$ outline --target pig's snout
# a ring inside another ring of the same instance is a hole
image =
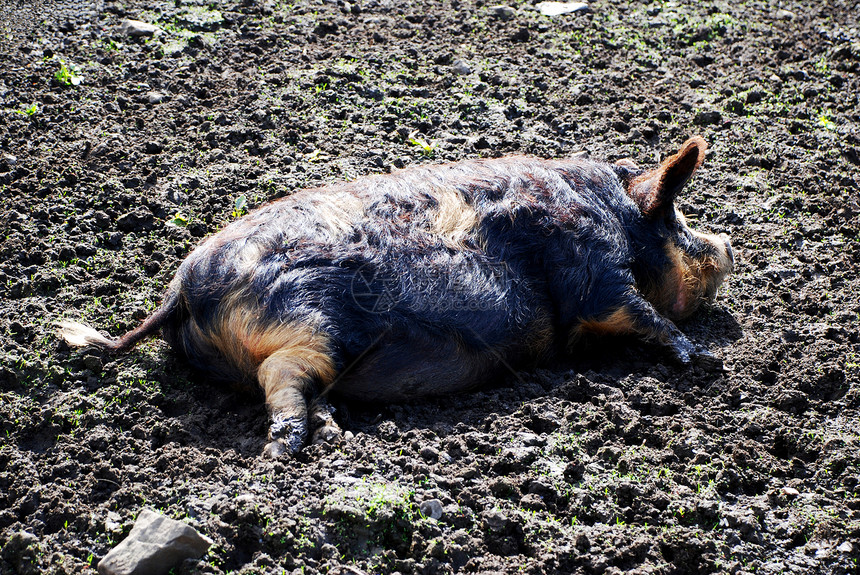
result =
[[[733,249],[728,235],[724,233],[720,233],[718,237],[723,241],[726,252],[727,257],[729,261],[730,266],[730,270],[733,269],[735,262],[735,257]]]

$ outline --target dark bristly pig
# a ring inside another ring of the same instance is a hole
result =
[[[735,261],[728,237],[692,232],[673,201],[705,158],[706,143],[695,136],[654,169],[643,171],[627,160],[612,165],[583,159],[557,160],[509,157],[415,168],[318,189],[305,190],[263,206],[203,241],[181,264],[159,308],[136,329],[114,340],[78,323],[62,322],[61,334],[70,346],[94,346],[122,352],[159,329],[172,348],[210,378],[227,381],[244,389],[262,388],[272,418],[265,453],[272,456],[301,449],[311,428],[317,441],[336,437],[339,431],[324,400],[329,393],[364,401],[403,401],[465,390],[513,368],[528,366],[565,352],[584,334],[637,334],[668,349],[680,363],[718,364],[710,353],[689,341],[673,322],[690,316],[702,303],[711,300]]]

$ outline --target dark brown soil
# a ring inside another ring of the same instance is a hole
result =
[[[860,30],[856,6],[849,2],[595,2],[590,12],[548,18],[528,3],[512,3],[510,14],[479,2],[152,0],[41,3],[39,10],[11,0],[0,9],[0,237],[0,573],[93,573],[98,560],[124,538],[144,505],[188,522],[217,542],[207,556],[176,569],[182,573],[858,573],[860,553],[860,241],[860,103]],[[653,347],[628,338],[587,342],[567,363],[513,376],[479,392],[410,405],[340,406],[339,418],[352,437],[340,445],[307,447],[297,458],[274,462],[260,458],[268,422],[259,397],[242,397],[199,380],[156,339],[121,357],[69,350],[54,334],[54,321],[75,318],[118,336],[152,311],[178,263],[201,238],[237,216],[236,201],[244,198],[249,208],[308,186],[419,164],[516,152],[555,157],[582,151],[606,161],[627,157],[649,166],[697,132],[712,145],[707,162],[681,204],[696,228],[731,234],[740,262],[715,305],[681,328],[722,358],[731,371],[719,376],[678,367]],[[119,30],[128,17],[159,24],[165,33],[153,39],[131,39]],[[432,499],[443,506],[439,521],[424,516]]]

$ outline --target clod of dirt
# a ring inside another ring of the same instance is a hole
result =
[[[0,557],[7,566],[12,569],[12,572],[22,575],[36,575],[39,571],[37,564],[36,558],[40,551],[37,537],[31,533],[24,531],[13,533],[3,548]]]

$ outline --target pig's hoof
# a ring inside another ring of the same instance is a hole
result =
[[[287,446],[280,439],[275,441],[272,441],[266,444],[263,450],[263,456],[275,460],[284,456],[289,450]]]
[[[315,429],[312,438],[312,443],[316,444],[323,443],[333,444],[339,442],[342,438],[342,431],[334,419],[334,415],[335,409],[322,398],[318,398],[311,411],[310,420],[311,427]]]
[[[263,451],[263,456],[273,459],[278,459],[290,455],[294,455],[300,451],[304,443],[303,437],[291,436],[293,437],[274,439],[265,445]]]
[[[684,366],[690,366],[693,361],[690,355],[694,352],[692,350],[684,346],[674,346],[672,349],[672,355],[675,361]]]
[[[314,432],[313,439],[313,443],[317,444],[321,443],[334,444],[339,442],[343,436],[342,430],[335,424],[332,421],[331,424],[320,427]]]
[[[693,364],[702,369],[709,372],[724,372],[725,370],[724,364],[722,359],[714,355],[710,351],[703,349],[698,349],[690,356]]]
[[[263,452],[264,456],[274,459],[280,458],[286,454],[295,454],[301,449],[305,442],[307,435],[307,423],[305,418],[297,417],[291,417],[275,416],[269,430],[269,436],[270,442],[265,445]]]

